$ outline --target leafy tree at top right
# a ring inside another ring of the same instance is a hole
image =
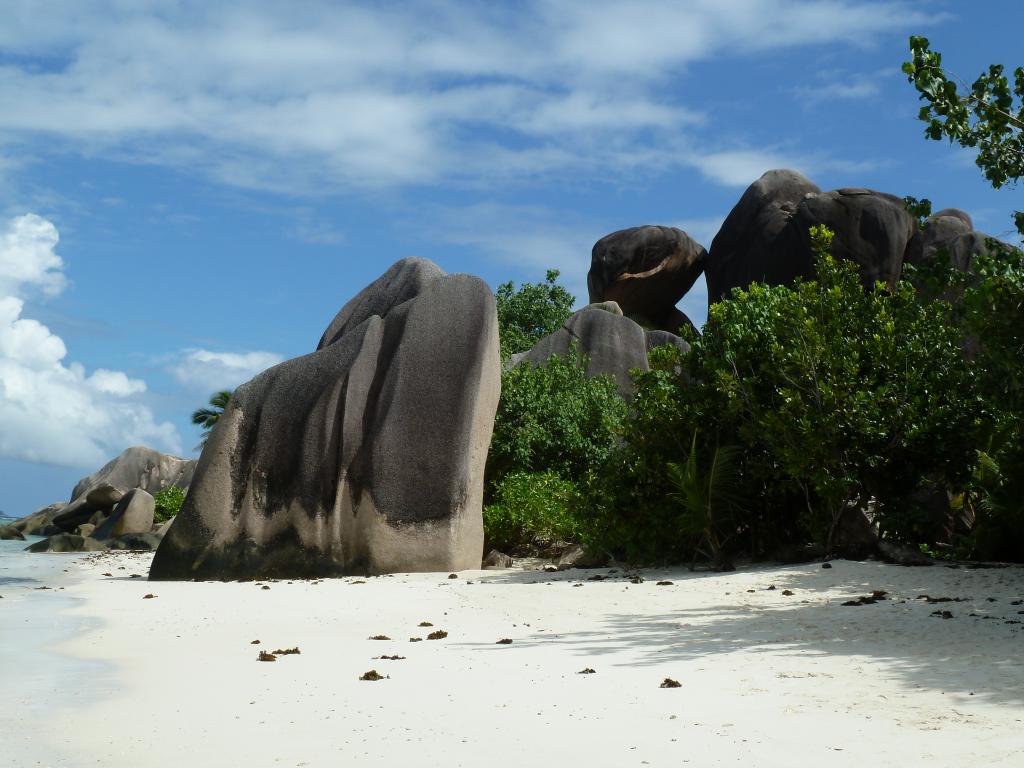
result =
[[[902,69],[925,103],[919,111],[919,119],[927,123],[925,134],[928,139],[939,140],[944,136],[964,147],[979,148],[975,162],[995,189],[1024,177],[1024,67],[1017,67],[1013,73],[1013,82],[1005,75],[1003,65],[993,64],[969,87],[954,74],[952,80],[943,68],[941,54],[930,49],[929,39],[913,35],[910,39],[911,61],[905,62]],[[1013,214],[1018,232],[1024,235],[1024,210]],[[962,93],[958,87],[958,83],[965,89]]]

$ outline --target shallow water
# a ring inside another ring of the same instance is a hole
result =
[[[38,703],[37,692],[62,688],[81,689],[94,664],[61,655],[55,648],[62,642],[92,627],[95,622],[77,617],[70,613],[77,603],[63,588],[74,583],[74,561],[84,556],[80,554],[29,554],[23,549],[41,537],[27,537],[27,541],[0,541],[0,687],[0,734],[14,725],[6,719],[13,716],[19,722],[40,722],[31,718],[32,714],[45,715]]]

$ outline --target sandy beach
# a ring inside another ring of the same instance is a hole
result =
[[[829,765],[1019,766],[1024,749],[1024,569],[902,568],[868,561],[747,568],[731,574],[690,573],[684,569],[642,572],[505,570],[338,579],[315,582],[171,583],[145,580],[151,554],[53,555],[51,584],[5,584],[0,614],[7,628],[53,613],[49,646],[19,655],[4,648],[2,701],[5,765],[21,766],[514,766],[574,762],[600,766]],[[259,663],[258,652],[295,648],[302,652]],[[875,603],[843,606],[878,589],[888,593]],[[385,677],[375,682],[359,680],[370,669]],[[666,677],[680,686],[661,688]]]

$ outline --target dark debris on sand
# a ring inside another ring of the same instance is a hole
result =
[[[874,604],[880,601],[885,600],[888,593],[883,590],[874,590],[869,596],[862,596],[854,600],[850,600],[842,603],[843,606],[857,606]]]

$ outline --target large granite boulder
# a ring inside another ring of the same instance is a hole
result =
[[[95,473],[79,480],[71,495],[72,502],[105,484],[118,489],[140,488],[154,494],[170,486],[189,487],[197,462],[168,455],[144,446],[135,446],[127,449]]]
[[[835,233],[832,245],[832,255],[839,259],[845,259],[858,265],[862,283],[869,289],[879,281],[891,287],[900,279],[905,250],[917,229],[916,221],[907,210],[903,200],[893,195],[860,188],[844,188],[831,192],[807,195],[799,204],[791,226],[795,228],[794,239],[802,243],[801,251],[811,258],[810,240],[807,234],[812,226],[825,225]]]
[[[635,387],[629,372],[633,369],[649,370],[647,353],[651,347],[663,344],[673,344],[685,352],[689,352],[689,345],[679,337],[665,331],[646,331],[632,319],[624,316],[615,301],[586,306],[572,315],[557,331],[542,339],[527,352],[513,355],[507,364],[511,368],[526,362],[535,365],[543,365],[554,355],[566,357],[573,348],[587,360],[586,375],[608,374],[613,377],[622,396],[631,400]]]
[[[676,306],[703,271],[707,251],[684,231],[673,227],[647,225],[621,230],[605,236],[594,245],[588,279],[589,298],[592,304],[607,301],[617,301],[624,315],[644,325],[676,333],[684,326],[692,327],[692,323]]]
[[[809,253],[797,253],[793,229],[790,225],[799,204],[806,195],[818,194],[821,190],[802,175],[792,170],[773,170],[765,173],[747,189],[727,217],[713,240],[705,265],[709,302],[721,301],[735,287],[746,288],[751,282],[766,282],[772,284],[790,284],[798,277],[808,274],[811,265]]]
[[[399,261],[373,283],[362,291],[341,309],[326,329],[318,345],[317,350],[325,348],[372,316],[384,317],[395,307],[417,296],[425,290],[428,285],[444,275],[443,270],[431,261],[420,258],[406,258]]]
[[[730,213],[712,243],[705,269],[710,302],[721,301],[734,288],[745,288],[754,281],[775,285],[790,285],[799,277],[810,278],[814,273],[813,253],[810,244],[809,229],[816,225],[827,225],[835,233],[832,255],[857,263],[863,284],[870,289],[878,280],[891,286],[899,279],[905,253],[916,230],[916,223],[899,197],[866,189],[845,188],[825,193],[796,171],[774,170],[766,173],[750,186]]]
[[[109,517],[96,528],[92,534],[95,539],[103,540],[121,536],[125,534],[149,533],[153,525],[155,510],[155,501],[153,496],[144,490],[136,488],[131,490],[117,503]]]
[[[25,540],[25,536],[16,528],[10,525],[0,526],[0,540]]]
[[[316,352],[275,366],[237,389],[204,450],[184,504],[155,555],[150,575],[153,579],[238,579],[262,577],[310,577],[349,573],[412,571],[449,571],[479,567],[483,545],[482,514],[483,473],[500,389],[500,366],[495,302],[489,287],[475,276],[447,275],[419,260],[401,262],[351,301],[336,317]]]

